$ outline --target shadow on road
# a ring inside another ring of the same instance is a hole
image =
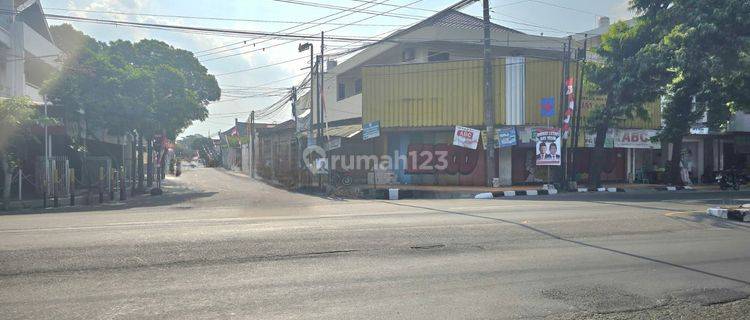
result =
[[[218,192],[206,192],[187,191],[175,193],[165,193],[159,196],[142,195],[131,198],[125,202],[116,202],[91,205],[82,205],[70,207],[49,208],[45,209],[37,208],[25,209],[7,212],[0,211],[0,216],[9,215],[38,214],[46,214],[95,211],[105,211],[120,210],[134,208],[143,208],[167,206],[173,205],[197,199],[212,197]]]
[[[676,268],[701,274],[746,285],[750,286],[750,281],[730,277],[715,273],[705,271],[687,266],[640,255],[584,242],[566,238],[532,226],[509,220],[498,218],[447,210],[422,206],[391,202],[387,201],[382,202],[395,205],[451,214],[471,217],[505,223],[513,225],[544,235],[553,239],[570,243],[581,246],[630,257],[642,260],[660,264]]]

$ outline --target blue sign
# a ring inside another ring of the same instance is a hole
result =
[[[542,98],[540,101],[540,113],[542,117],[553,117],[555,114],[555,106],[554,97],[550,97],[548,98]]]
[[[517,140],[517,136],[515,127],[503,127],[498,129],[497,128],[498,146],[499,148],[515,146],[518,142]]]
[[[368,140],[374,138],[376,138],[380,136],[380,125],[379,121],[375,121],[373,122],[367,123],[363,125],[363,140]]]

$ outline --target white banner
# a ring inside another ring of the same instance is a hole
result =
[[[652,142],[651,139],[657,135],[657,130],[637,129],[614,129],[614,147],[619,148],[646,149],[660,149],[661,145],[656,142]]]
[[[454,145],[470,149],[477,149],[478,142],[480,137],[480,131],[476,129],[469,128],[460,126],[456,126],[455,128],[453,144]]]

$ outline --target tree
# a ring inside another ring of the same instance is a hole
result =
[[[631,6],[641,15],[638,19],[657,37],[647,46],[661,61],[653,61],[647,66],[655,70],[668,70],[665,103],[662,116],[665,124],[660,133],[661,139],[672,144],[671,160],[668,166],[668,179],[673,183],[680,183],[679,174],[683,137],[688,134],[691,126],[707,112],[712,129],[719,129],[727,123],[731,114],[737,111],[750,109],[750,82],[748,78],[750,43],[750,4],[745,0],[631,0]]]
[[[658,63],[658,59],[646,45],[650,35],[643,25],[638,23],[631,27],[623,21],[613,25],[609,31],[603,35],[601,45],[594,51],[601,59],[587,67],[587,78],[593,93],[606,96],[606,102],[604,106],[592,110],[588,118],[588,126],[595,128],[596,136],[589,176],[590,185],[594,188],[599,187],[606,134],[611,125],[623,120],[636,117],[645,118],[649,117],[644,104],[656,100],[661,92],[660,82],[664,80],[664,75],[647,67],[652,64]]]
[[[90,130],[103,130],[112,135],[122,135],[136,131],[139,138],[139,145],[145,137],[150,154],[154,135],[164,132],[172,140],[195,120],[205,120],[208,114],[207,104],[220,98],[220,89],[216,80],[191,52],[175,48],[163,42],[155,40],[144,40],[134,43],[122,40],[105,43],[99,42],[67,25],[53,28],[52,34],[62,42],[68,42],[63,48],[68,56],[64,64],[63,71],[46,83],[42,90],[52,101],[65,107],[66,119],[84,120]]]
[[[179,142],[178,140],[178,145],[182,145],[185,149],[197,152],[201,159],[203,159],[206,164],[210,162],[213,157],[211,153],[213,149],[213,141],[209,138],[199,134],[195,134],[183,137]]]
[[[13,98],[0,100],[0,167],[2,167],[3,181],[3,197],[4,209],[8,211],[10,200],[10,193],[12,177],[10,170],[10,159],[8,151],[11,138],[15,135],[22,125],[30,121],[34,113],[34,110],[30,99],[26,97],[17,97]]]

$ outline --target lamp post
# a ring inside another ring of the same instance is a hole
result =
[[[44,111],[44,166],[45,170],[44,181],[44,202],[46,208],[47,198],[49,194],[50,178],[49,158],[51,152],[50,148],[48,130],[48,107],[52,104],[45,98],[47,96],[43,97]]]
[[[83,108],[79,108],[76,112],[80,114],[83,121],[82,126],[83,151],[81,173],[81,182],[85,181],[82,179],[87,179],[86,172],[86,159],[87,149],[86,145],[87,133],[87,126],[85,116],[85,111]]]

